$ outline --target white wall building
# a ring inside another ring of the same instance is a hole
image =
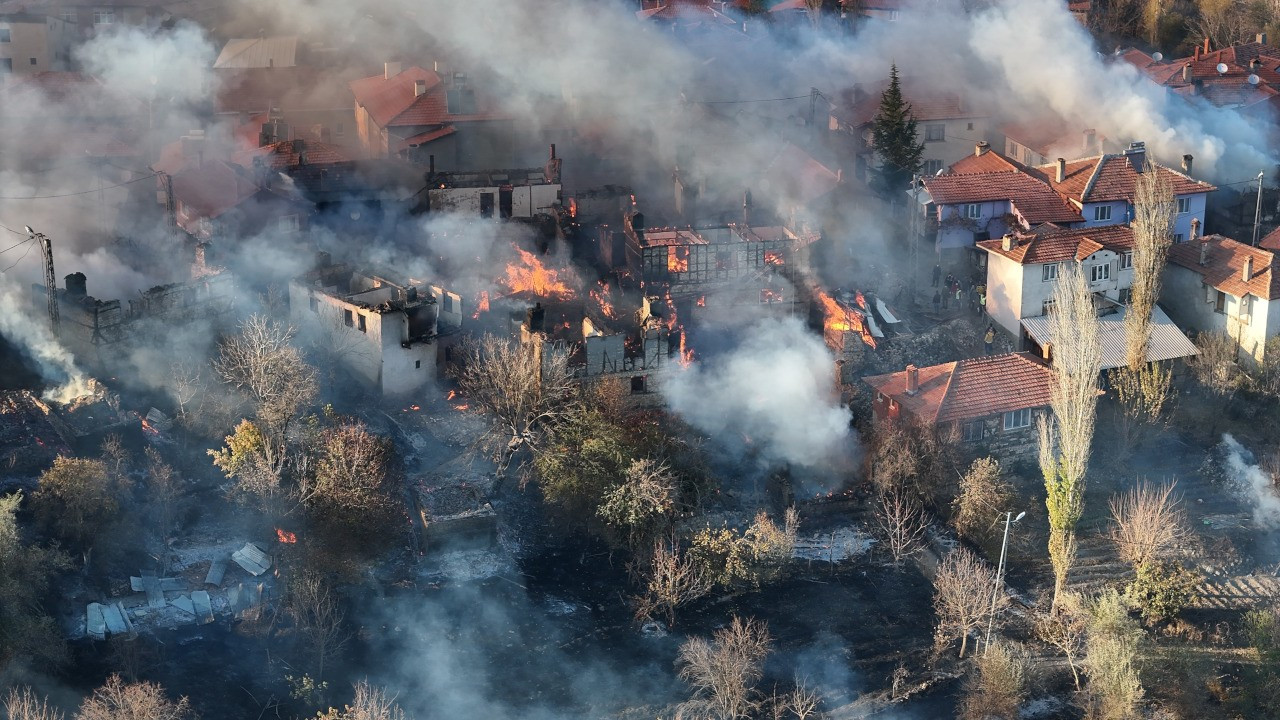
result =
[[[1170,247],[1169,262],[1163,275],[1161,301],[1168,309],[1174,320],[1186,327],[1202,332],[1211,331],[1225,332],[1236,341],[1242,356],[1257,362],[1264,360],[1266,341],[1280,334],[1280,274],[1277,270],[1277,256],[1275,252],[1217,235],[1212,236]]]
[[[443,349],[451,344],[448,337],[462,327],[461,296],[415,280],[394,282],[383,276],[355,271],[345,265],[324,265],[289,283],[291,321],[305,338],[315,343],[355,375],[386,396],[403,396],[418,390],[436,378],[438,364],[443,361]]]

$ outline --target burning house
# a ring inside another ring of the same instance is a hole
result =
[[[824,340],[836,357],[836,371],[838,383],[844,385],[855,382],[860,371],[865,365],[865,354],[870,350],[874,350],[885,335],[877,323],[871,307],[874,302],[881,311],[881,315],[896,319],[878,300],[870,299],[862,292],[849,292],[837,289],[833,295],[820,288],[814,288],[812,292],[814,300],[811,306],[811,320],[814,325],[821,323]]]
[[[446,360],[462,326],[462,303],[459,295],[415,279],[389,280],[387,276],[360,271],[346,265],[329,263],[323,256],[317,268],[291,282],[289,288],[291,321],[333,355],[340,364],[387,396],[405,395],[435,379],[438,365]]]
[[[575,376],[586,383],[612,379],[625,383],[625,388],[636,404],[660,403],[657,393],[664,376],[681,359],[673,357],[666,306],[658,298],[644,297],[641,308],[632,318],[633,324],[603,316],[604,312],[588,311],[583,303],[574,301],[543,303],[539,301],[526,311],[519,328],[521,343],[532,351],[544,367],[557,355],[567,356],[569,365]]]
[[[551,215],[562,205],[561,161],[556,155],[555,145],[551,145],[547,162],[543,167],[465,172],[436,172],[434,154],[429,159],[429,168],[426,178],[426,210],[459,214],[473,217],[509,219],[513,218],[532,219],[539,215]]]

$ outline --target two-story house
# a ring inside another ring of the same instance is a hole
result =
[[[1136,141],[1122,154],[1105,154],[1070,162],[1061,161],[1035,168],[1059,194],[1081,212],[1084,218],[1083,226],[1090,227],[1127,223],[1132,217],[1132,207],[1139,175],[1146,170],[1148,160],[1144,144]],[[1192,237],[1192,221],[1204,228],[1207,194],[1216,190],[1214,186],[1191,177],[1192,155],[1183,155],[1182,172],[1156,163],[1150,164],[1172,187],[1177,203],[1173,232],[1175,244]]]
[[[1045,224],[1028,233],[1009,234],[1000,239],[980,242],[977,246],[987,253],[987,311],[996,323],[1028,345],[1036,346],[1045,357],[1051,357],[1053,341],[1049,316],[1053,309],[1054,295],[1067,263],[1077,263],[1095,297],[1099,335],[1103,348],[1102,367],[1107,370],[1125,364],[1125,316],[1133,279],[1133,231],[1125,225],[1067,229]],[[1153,314],[1147,360],[1153,362],[1181,358],[1196,354],[1194,346],[1157,306]]]
[[[1170,247],[1169,262],[1163,274],[1161,299],[1180,324],[1198,331],[1222,331],[1234,339],[1242,356],[1257,362],[1264,360],[1266,341],[1280,334],[1280,269],[1277,264],[1280,254],[1267,248],[1255,247],[1216,234]]]
[[[26,74],[63,69],[69,59],[69,46],[73,24],[52,15],[30,13],[20,10],[14,12],[0,11],[0,76],[11,74]]]
[[[1052,371],[1044,361],[1030,353],[1023,352],[962,360],[921,368],[910,365],[902,372],[863,378],[874,391],[873,414],[876,424],[909,420],[931,428],[955,432],[963,442],[982,452],[1017,454],[1034,450],[1036,443],[1035,418],[1047,411],[1051,396]]]
[[[1054,191],[1040,176],[992,151],[986,142],[979,142],[973,149],[971,155],[953,164],[947,174],[923,178],[927,199],[926,211],[937,228],[937,246],[940,251],[974,247],[976,242],[1046,223],[1068,225],[1082,223],[1083,217]]]

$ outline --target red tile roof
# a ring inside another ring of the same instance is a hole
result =
[[[397,152],[413,146],[421,146],[454,134],[458,130],[452,125],[448,125],[443,127],[432,129],[412,136],[399,141],[394,149]]]
[[[989,149],[980,155],[976,154],[968,155],[950,166],[949,170],[950,174],[979,174],[999,172],[1018,171],[1023,170],[1024,166],[1011,160],[1000,153]]]
[[[1280,85],[1280,50],[1256,42],[1249,42],[1205,53],[1158,63],[1150,56],[1138,50],[1125,51],[1120,57],[1140,70],[1155,82],[1187,95],[1195,94],[1214,104],[1222,106],[1248,105],[1271,98],[1277,89],[1269,86]],[[1249,75],[1258,75],[1259,85],[1255,87],[1248,82]],[[1190,66],[1191,81],[1184,79],[1184,68]],[[1218,64],[1226,65],[1226,72],[1218,72]],[[1251,63],[1255,60],[1259,61],[1256,66]]]
[[[465,114],[450,112],[447,101],[449,89],[437,73],[418,67],[410,67],[388,80],[383,74],[352,81],[350,87],[358,104],[365,108],[379,128],[442,125],[462,122],[500,119],[508,117],[485,106],[482,98],[476,96],[476,112]],[[415,86],[416,81],[426,82],[426,91],[417,96]]]
[[[331,144],[307,140],[287,140],[250,150],[243,150],[233,155],[231,161],[245,168],[252,168],[255,158],[262,158],[271,169],[284,169],[297,167],[302,164],[302,154],[306,155],[306,164],[330,164],[349,161],[354,159],[345,149]]]
[[[1257,246],[1267,250],[1280,252],[1280,227],[1279,227],[1261,238]]]
[[[645,3],[646,8],[636,12],[636,17],[642,20],[655,19],[670,21],[709,23],[723,25],[738,25],[737,21],[721,12],[718,8],[723,7],[723,3],[712,0],[665,0],[660,2]]]
[[[928,423],[952,422],[985,417],[1016,410],[1046,406],[1050,403],[1052,370],[1031,352],[1016,353],[957,361],[919,369],[919,390],[911,396],[906,393],[907,372],[868,377],[863,380],[882,394],[891,397],[902,406],[903,410]]]
[[[1038,264],[1060,262],[1072,259],[1081,260],[1103,248],[1117,252],[1131,250],[1134,245],[1132,230],[1128,226],[1117,225],[1088,228],[1065,229],[1052,225],[1044,225],[1029,233],[1019,233],[1015,235],[1015,244],[1011,250],[1004,251],[1001,239],[977,242],[978,247],[989,252],[1003,256],[1021,264]]]
[[[1002,201],[1009,201],[1020,215],[1030,224],[1034,225],[1046,222],[1082,222],[1083,218],[1078,211],[1070,206],[1045,183],[1029,173],[1015,171],[967,174],[954,174],[929,177],[924,179],[924,185],[935,203],[945,205]]]
[[[1280,299],[1280,271],[1276,267],[1277,255],[1271,251],[1255,247],[1218,235],[1209,235],[1201,240],[1175,244],[1169,250],[1169,262],[1191,270],[1203,276],[1205,283],[1221,291],[1241,298],[1247,294],[1267,300]],[[1247,281],[1243,278],[1243,268],[1246,258],[1252,258],[1251,278]],[[1208,243],[1208,252],[1205,265],[1200,265],[1201,242]]]
[[[1059,194],[1077,203],[1104,202],[1131,200],[1134,196],[1138,173],[1134,169],[1128,156],[1121,154],[1106,154],[1067,163],[1063,182],[1056,181],[1056,164],[1041,165],[1034,169],[1047,180]],[[1155,164],[1157,171],[1169,181],[1176,195],[1206,193],[1217,189],[1211,185],[1159,164]]]

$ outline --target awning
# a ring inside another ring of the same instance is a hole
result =
[[[1183,358],[1199,354],[1195,345],[1168,317],[1158,305],[1153,308],[1151,334],[1147,349],[1147,362],[1157,362]],[[1126,337],[1124,320],[1128,306],[1120,306],[1117,311],[1098,318],[1099,334],[1102,350],[1102,369],[1106,370],[1124,366],[1126,362]],[[1021,319],[1021,326],[1033,340],[1042,347],[1052,341],[1050,329],[1050,319],[1047,315]]]

